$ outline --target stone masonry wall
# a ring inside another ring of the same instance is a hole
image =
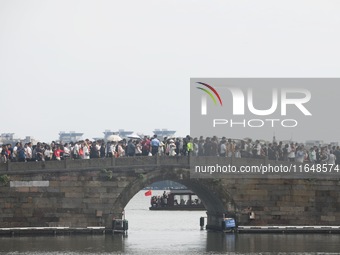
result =
[[[132,184],[140,181],[139,188],[153,181],[162,180],[170,177],[175,181],[184,183],[201,197],[211,217],[210,223],[220,226],[219,220],[222,216],[221,206],[213,206],[217,203],[222,204],[224,212],[235,214],[240,224],[257,225],[340,225],[340,216],[339,179],[288,179],[232,178],[190,179],[189,170],[189,159],[184,157],[170,158],[143,157],[138,158],[87,160],[80,160],[65,162],[40,162],[1,164],[0,169],[0,177],[8,176],[10,182],[6,183],[3,177],[0,182],[0,227],[57,227],[74,227],[103,226],[110,227],[112,217],[120,217],[124,206],[139,189],[134,190],[128,197],[120,194],[128,194]],[[246,159],[240,159],[233,164],[255,164]],[[174,175],[170,173],[182,168],[183,174]],[[255,219],[248,219],[249,210],[255,213]],[[212,157],[203,160],[214,163],[216,159]],[[221,164],[231,162],[226,159],[220,159]]]
[[[336,180],[290,180],[278,179],[274,180],[260,179],[235,179],[233,180],[223,180],[223,185],[227,186],[231,196],[238,208],[240,215],[248,213],[248,208],[251,207],[251,211],[255,212],[255,219],[251,220],[247,217],[243,217],[243,224],[254,225],[340,225],[340,198],[338,194],[340,181]]]
[[[10,175],[11,187],[0,185],[0,227],[25,227],[29,226],[42,227],[76,227],[99,226],[110,226],[110,220],[113,215],[120,216],[118,212],[114,211],[113,205],[115,201],[124,188],[128,183],[129,177],[121,173],[112,174],[98,170],[91,171],[65,172],[20,175]]]

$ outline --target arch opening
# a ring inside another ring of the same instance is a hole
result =
[[[159,169],[159,170],[144,174],[145,175],[140,175],[125,188],[117,199],[113,207],[116,213],[123,212],[130,200],[139,192],[153,183],[167,180],[172,181],[184,186],[189,190],[190,190],[198,196],[205,208],[208,220],[207,221],[207,228],[220,228],[221,224],[221,218],[228,215],[234,217],[235,215],[236,207],[227,190],[223,186],[211,179],[207,180],[197,179],[191,179],[190,176],[189,170],[185,169]],[[150,202],[149,204],[145,206],[150,206]]]

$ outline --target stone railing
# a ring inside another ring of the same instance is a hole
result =
[[[38,172],[53,172],[78,171],[110,169],[112,171],[128,171],[143,170],[152,171],[164,167],[178,167],[188,169],[192,166],[193,171],[190,176],[193,178],[252,178],[276,178],[293,179],[297,178],[308,179],[324,179],[331,178],[340,179],[340,166],[333,166],[333,171],[329,171],[331,166],[327,164],[328,172],[318,171],[308,171],[312,164],[308,163],[303,164],[294,162],[280,161],[273,161],[266,158],[254,159],[256,158],[234,158],[207,156],[192,157],[184,156],[175,157],[163,156],[142,156],[140,157],[104,158],[84,160],[76,160],[68,159],[59,161],[31,162],[11,162],[0,164],[0,174],[16,174]],[[232,166],[238,173],[234,174],[216,173],[208,175],[204,173],[196,173],[195,168],[196,165],[203,166]],[[268,172],[262,173],[242,173],[237,170],[244,166],[249,166],[261,168],[268,165],[279,168],[291,169],[289,172],[273,173]]]
[[[141,168],[161,166],[179,166],[189,168],[191,164],[224,164],[224,165],[228,164],[236,166],[245,165],[258,165],[271,163],[272,165],[279,164],[288,164],[288,162],[276,161],[269,161],[266,159],[242,158],[211,157],[190,157],[184,156],[174,157],[164,156],[160,157],[156,156],[142,156],[140,157],[105,158],[103,158],[84,160],[76,160],[68,159],[59,161],[55,160],[51,161],[25,162],[9,162],[0,164],[0,172],[9,172],[14,171],[19,172],[32,171],[36,170],[40,171],[61,170],[82,170],[100,168],[110,168],[114,169],[119,168],[124,168],[137,167]]]
[[[76,160],[68,159],[59,161],[55,160],[51,161],[23,162],[9,162],[0,164],[0,172],[10,172],[17,171],[15,172],[40,171],[63,170],[82,170],[100,168],[118,168],[141,167],[166,166],[176,166],[189,167],[189,157],[170,157],[166,156],[162,157],[156,157],[142,156],[140,157],[133,157],[111,158],[103,158],[84,160]]]

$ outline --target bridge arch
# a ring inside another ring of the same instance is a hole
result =
[[[230,212],[235,213],[239,224],[266,225],[339,225],[340,217],[340,202],[338,198],[339,188],[339,178],[336,170],[320,179],[301,179],[284,176],[280,178],[271,175],[265,176],[234,178],[204,178],[198,179],[190,178],[190,166],[195,165],[207,165],[217,162],[221,165],[231,165],[237,167],[249,165],[256,166],[264,165],[281,166],[289,163],[270,161],[264,159],[208,157],[127,157],[84,160],[72,160],[41,162],[14,163],[0,164],[0,227],[62,227],[111,226],[113,214],[119,215],[133,196],[143,188],[154,182],[164,180],[170,180],[178,182],[186,186],[193,191],[200,197],[208,212],[208,226],[221,227],[221,220],[223,213]],[[250,221],[247,214],[250,209],[255,213],[256,217]]]
[[[207,228],[210,224],[212,229],[215,226],[220,226],[220,220],[223,214],[229,215],[235,217],[236,205],[225,186],[221,185],[218,180],[214,179],[204,179],[206,180],[190,178],[189,170],[184,168],[163,167],[144,174],[141,174],[127,185],[120,194],[113,206],[113,211],[119,215],[124,209],[129,202],[139,191],[155,182],[167,180],[173,181],[182,184],[195,193],[201,200],[207,211],[208,217],[208,223]]]

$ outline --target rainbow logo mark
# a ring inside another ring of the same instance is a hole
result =
[[[213,101],[216,106],[217,104],[216,96],[219,101],[219,102],[222,107],[222,101],[219,94],[213,87],[208,84],[201,82],[195,82],[197,83],[206,87],[206,88],[198,87],[196,88],[203,91],[210,96],[210,97]],[[202,97],[201,106],[201,113],[202,115],[206,115],[207,113],[207,106],[206,97]],[[209,89],[206,89],[207,87]]]

